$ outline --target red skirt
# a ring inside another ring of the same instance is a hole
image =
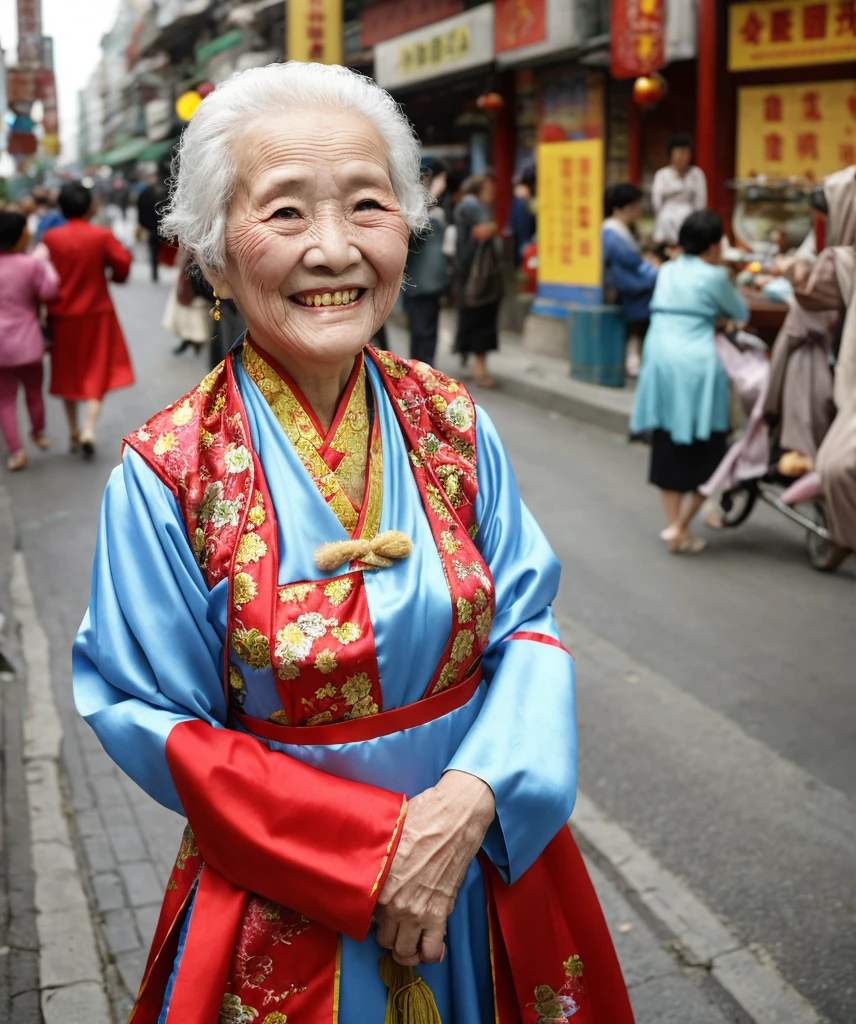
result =
[[[72,401],[99,400],[109,391],[133,385],[134,376],[126,343],[116,313],[110,312],[71,317],[50,317],[50,332],[52,340],[50,394]]]

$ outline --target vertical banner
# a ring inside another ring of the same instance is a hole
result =
[[[538,291],[540,297],[598,305],[602,300],[603,277],[601,239],[604,169],[604,151],[602,139],[539,144],[537,149],[538,195]]]
[[[665,65],[665,0],[612,0],[611,13],[611,73],[614,78],[634,78],[650,74]]]
[[[341,64],[343,56],[343,37],[342,0],[288,0],[286,7],[287,32],[286,47],[287,59],[328,64]]]

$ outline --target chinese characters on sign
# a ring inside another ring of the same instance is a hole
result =
[[[762,2],[740,3],[729,7],[729,69],[733,71],[839,62],[843,61],[856,62],[856,0],[762,0]]]
[[[737,173],[739,177],[750,177],[761,174],[776,178],[803,177],[818,181],[828,174],[856,162],[856,81],[834,81],[830,82],[745,87],[738,91]]]
[[[469,55],[471,47],[471,38],[469,26],[460,25],[444,33],[431,36],[426,39],[401,45],[398,52],[398,66],[402,74],[422,73],[427,69],[435,69],[447,64],[454,64],[465,60]]]
[[[327,64],[339,64],[342,60],[343,45],[342,22],[342,0],[289,0],[287,7],[287,55],[289,59],[317,62]]]
[[[611,43],[611,71],[614,78],[632,78],[650,74],[665,65],[665,0],[612,0]]]
[[[598,302],[602,286],[601,217],[603,185],[603,144],[601,140],[540,144],[537,150],[537,161],[539,188],[538,213],[539,226],[538,249],[538,284],[565,286],[566,296],[570,301],[578,301],[583,297]]]

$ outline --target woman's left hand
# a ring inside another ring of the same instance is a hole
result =
[[[448,771],[435,786],[410,800],[399,846],[376,909],[377,941],[384,948],[392,950],[395,961],[407,966],[440,961],[443,957],[446,922],[454,907],[457,894],[469,865],[480,849],[486,832],[495,816],[495,799],[490,787],[480,779],[463,772]]]

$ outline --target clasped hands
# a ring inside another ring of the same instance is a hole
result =
[[[381,947],[391,950],[396,961],[405,966],[442,961],[445,951],[446,922],[454,907],[457,894],[470,863],[479,851],[488,828],[495,817],[495,799],[490,787],[481,780],[464,772],[448,771],[436,785],[411,799],[398,849],[376,907],[377,940]]]

